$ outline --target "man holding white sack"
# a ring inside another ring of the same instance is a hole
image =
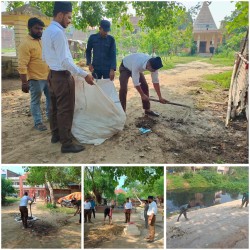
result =
[[[152,81],[160,102],[164,104],[168,102],[167,100],[162,97],[159,83],[158,74],[158,69],[163,68],[162,62],[160,57],[152,57],[148,55],[141,53],[135,53],[127,56],[123,59],[119,69],[120,73],[120,77],[119,78],[120,82],[120,86],[119,97],[124,111],[126,111],[126,107],[127,89],[129,77],[132,77],[133,83],[141,97],[144,111],[145,110],[145,115],[158,116],[160,115],[156,112],[150,110],[149,94],[149,90],[148,85],[143,72],[147,70],[151,72]]]
[[[62,144],[61,149],[61,153],[76,153],[84,150],[84,146],[73,143],[72,138],[71,131],[73,119],[75,102],[75,81],[72,75],[83,77],[88,84],[93,85],[93,77],[85,71],[75,65],[72,56],[70,52],[67,38],[65,34],[65,30],[71,22],[72,14],[72,2],[55,2],[54,6],[53,15],[54,16],[53,20],[44,33],[42,38],[43,52],[43,58],[49,66],[50,70],[48,78],[51,101],[50,118],[50,125],[52,133],[51,143],[57,143],[59,140]]]

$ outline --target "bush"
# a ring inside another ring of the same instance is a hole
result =
[[[52,209],[56,208],[56,205],[52,204],[53,203],[48,203],[47,205],[46,203],[46,208]]]
[[[193,172],[186,172],[185,174],[184,172],[183,178],[185,179],[189,179],[193,177]]]
[[[210,183],[216,184],[220,183],[223,177],[223,175],[220,175],[215,172],[213,172],[205,170],[202,170],[197,173],[200,175]]]

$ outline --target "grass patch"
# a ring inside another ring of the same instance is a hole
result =
[[[230,58],[221,57],[217,56],[214,56],[210,61],[210,58],[205,58],[207,57],[200,58],[200,61],[208,63],[219,66],[232,66],[233,68],[234,63],[234,59]]]
[[[205,78],[207,80],[213,81],[220,86],[226,89],[229,89],[231,80],[232,72],[233,71],[227,71],[222,73],[216,74],[206,75]]]
[[[14,48],[5,48],[1,50],[3,54],[4,53],[16,52],[16,49]]]
[[[20,201],[20,198],[10,197],[6,197],[5,204],[7,204],[5,205],[10,204]]]
[[[167,174],[167,188],[168,190],[175,189],[179,189],[184,188],[184,181],[182,176],[177,175],[173,175]]]
[[[212,82],[204,82],[206,83],[201,83],[201,85],[202,89],[206,91],[211,92],[216,88],[216,85]]]
[[[47,211],[49,211],[53,213],[57,213],[70,214],[74,213],[77,210],[74,208],[70,208],[58,206],[57,205],[55,209],[53,206],[48,206],[44,204],[39,204],[38,206],[37,204],[37,208],[40,210]]]

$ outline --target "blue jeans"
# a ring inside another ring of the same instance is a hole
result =
[[[48,84],[47,80],[29,80],[29,84],[31,99],[30,106],[32,115],[34,120],[34,124],[35,126],[40,123],[42,123],[42,115],[40,106],[40,102],[42,94],[43,91],[46,98],[46,115],[48,119],[49,117],[50,98],[49,93]]]

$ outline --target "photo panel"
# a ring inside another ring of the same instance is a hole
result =
[[[206,248],[213,249],[228,248],[226,249],[237,248],[243,248],[248,249],[249,245],[249,209],[248,205],[249,199],[249,166],[180,166],[166,166],[167,196],[166,202],[167,206],[167,240],[166,238],[167,249],[179,249],[183,248],[192,249],[202,249]]]
[[[249,5],[248,1],[209,1],[197,2],[181,0],[177,1],[54,1],[1,1],[2,41],[1,46],[2,68],[1,82],[2,90],[2,150],[1,161],[5,164],[83,164],[112,164],[248,164],[248,72],[248,13]]]
[[[81,205],[82,195],[82,166],[13,166],[1,165],[1,188],[2,192],[1,221],[1,248],[48,249],[57,248],[70,249],[82,249],[82,243]]]
[[[84,248],[90,249],[94,248],[107,249],[116,249],[120,248],[129,249],[144,249],[149,248],[160,249],[164,249],[164,167],[160,166],[132,166],[84,166]]]

